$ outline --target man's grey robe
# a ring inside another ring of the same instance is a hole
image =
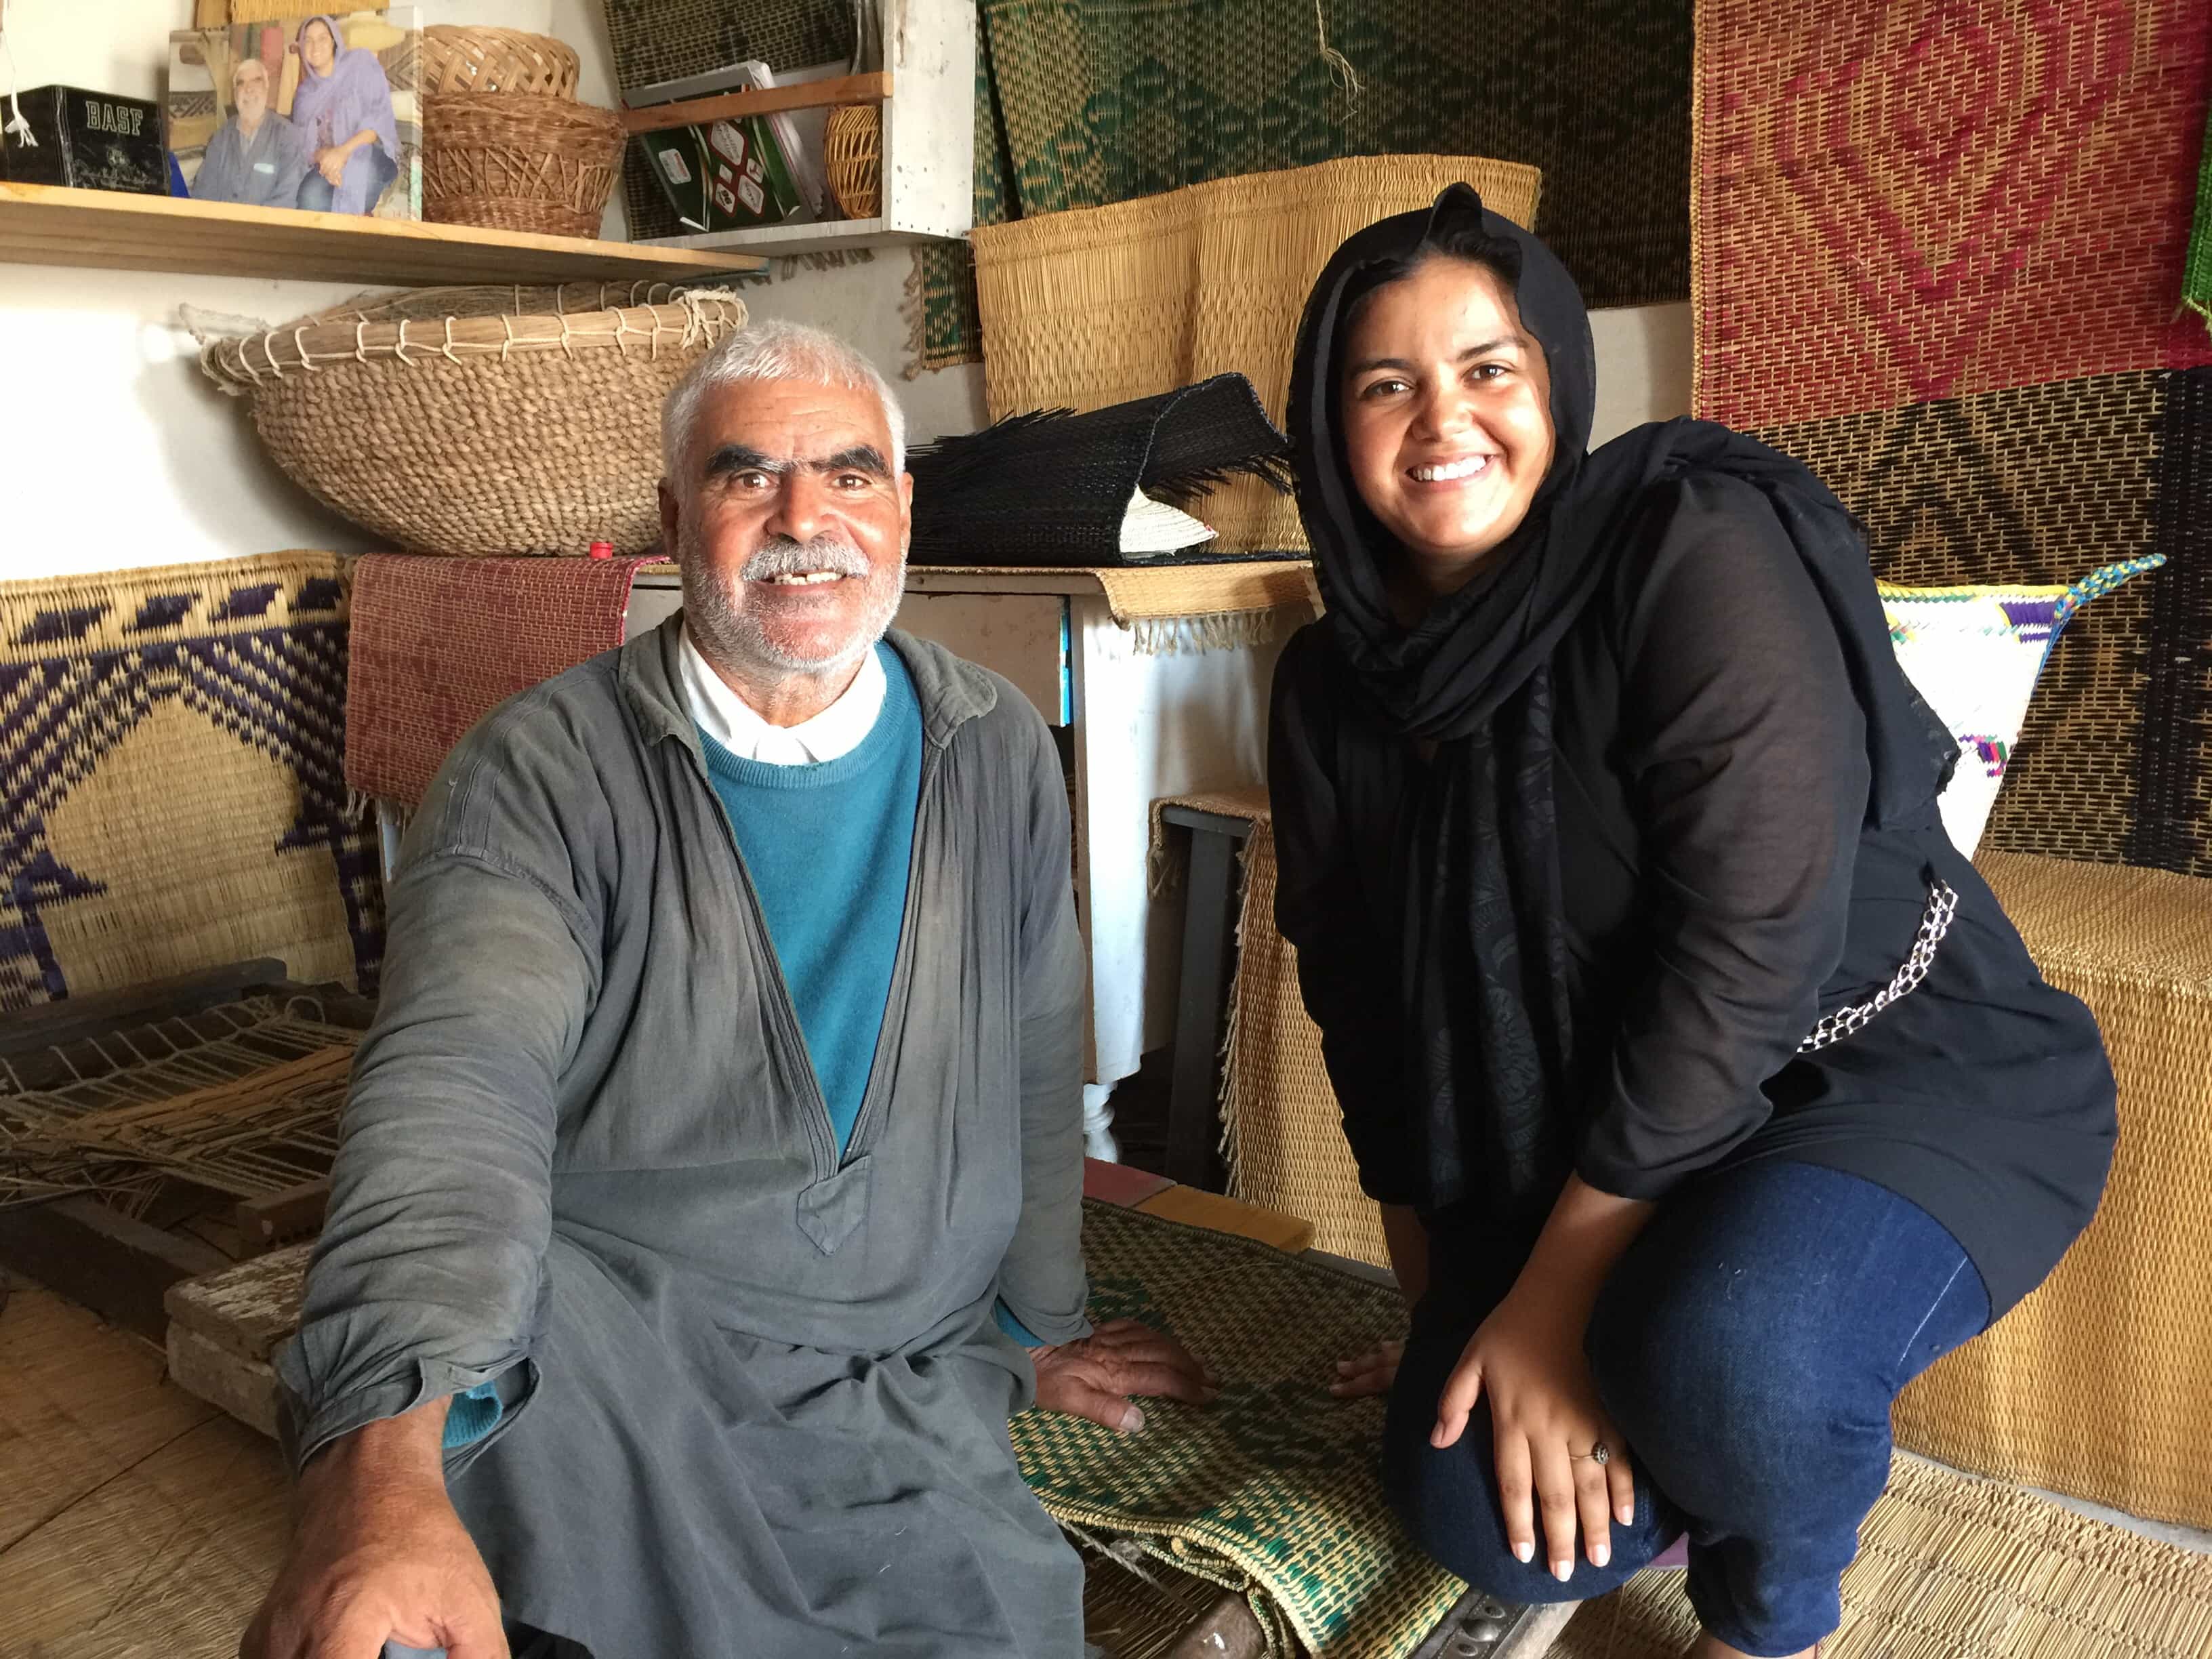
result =
[[[210,139],[190,188],[194,199],[291,209],[297,207],[301,185],[313,165],[309,141],[292,123],[272,110],[265,114],[251,138],[246,137],[234,116],[225,121]]]
[[[366,1422],[501,1375],[521,1400],[485,1440],[448,1457],[449,1486],[514,1618],[586,1643],[599,1659],[863,1654],[1053,1659],[1080,1653],[1080,1565],[1019,1479],[1005,1425],[1032,1385],[1027,1357],[995,1328],[994,1297],[1046,1342],[1082,1334],[1080,1065],[1085,978],[1073,908],[1065,786],[1046,726],[1008,684],[929,643],[893,634],[923,708],[923,763],[905,922],[872,1075],[842,1161],[762,918],[678,686],[678,620],[503,704],[453,751],[408,835],[404,869],[389,893],[390,957],[379,1018],[362,1047],[300,1336],[280,1357],[298,1455]]]

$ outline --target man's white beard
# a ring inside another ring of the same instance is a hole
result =
[[[887,631],[902,598],[906,557],[902,549],[895,579],[882,593],[874,596],[849,641],[828,657],[804,657],[779,647],[767,636],[757,618],[735,605],[730,586],[710,568],[687,527],[679,539],[678,555],[687,628],[705,656],[716,665],[746,677],[767,679],[796,677],[826,680],[854,667]],[[811,556],[840,568],[866,566],[866,558],[848,540],[823,535],[798,548],[785,561],[769,557],[767,548],[750,557],[742,569],[789,562]]]

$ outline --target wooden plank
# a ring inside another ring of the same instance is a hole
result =
[[[303,1239],[310,1239],[321,1230],[330,1196],[330,1180],[325,1176],[306,1181],[280,1192],[240,1200],[234,1210],[234,1220],[246,1253],[257,1255]]]
[[[710,97],[652,106],[622,112],[623,125],[632,136],[675,128],[795,110],[883,103],[892,96],[893,76],[889,71],[878,71],[763,89],[750,89]]]
[[[1310,1246],[1316,1231],[1313,1222],[1243,1200],[1180,1185],[1170,1188],[1134,1206],[1140,1212],[1186,1224],[1239,1235],[1295,1255]]]
[[[397,285],[586,280],[699,281],[763,267],[760,258],[739,252],[691,250],[437,224],[419,223],[61,187],[0,183],[0,262]]]
[[[172,1323],[167,1330],[167,1348],[170,1380],[186,1392],[214,1406],[272,1438],[276,1436],[278,1389],[274,1370],[266,1361],[248,1359],[214,1342],[186,1326]]]
[[[64,999],[0,1014],[0,1056],[67,1044],[85,1036],[108,1033],[129,1025],[193,1013],[216,1004],[235,1000],[252,988],[271,987],[301,989],[286,982],[286,964],[274,958],[258,958],[140,986]]]
[[[218,1251],[196,1240],[172,1235],[123,1217],[88,1195],[74,1195],[35,1204],[0,1207],[0,1266],[21,1273],[117,1324],[159,1343],[164,1341],[168,1321],[162,1300],[168,1288],[182,1280],[224,1269],[231,1265]]]
[[[169,1323],[188,1327],[215,1344],[247,1358],[264,1360],[296,1328],[312,1245],[303,1243],[171,1286],[164,1299]]]

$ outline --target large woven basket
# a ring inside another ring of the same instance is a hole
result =
[[[575,237],[593,237],[620,174],[626,132],[614,112],[553,95],[482,90],[434,93],[423,97],[422,215],[427,221]]]
[[[475,26],[434,25],[422,30],[421,92],[428,95],[463,92],[500,92],[572,100],[575,95],[580,65],[576,52],[553,37],[509,29]]]
[[[1158,393],[1230,370],[1245,374],[1279,424],[1283,415],[1296,327],[1311,283],[1346,235],[1389,215],[1426,206],[1450,182],[1467,180],[1495,210],[1524,225],[1534,221],[1540,179],[1534,167],[1465,156],[1388,155],[1336,161],[1311,167],[1224,179],[1100,208],[1043,214],[973,231],[976,281],[984,335],[986,396],[994,419],[1035,408],[1068,407],[1085,411]],[[1215,493],[1204,511],[1220,552],[1303,550],[1306,544],[1294,502],[1252,481],[1239,481]]]
[[[693,362],[745,321],[746,307],[732,295],[646,285],[573,285],[430,289],[339,307],[260,335],[214,341],[203,350],[203,367],[225,390],[251,398],[252,422],[278,466],[309,492],[402,550],[472,556],[584,553],[595,538],[611,541],[620,556],[648,552],[659,541],[659,413],[665,396]]]

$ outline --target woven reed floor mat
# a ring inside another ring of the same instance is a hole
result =
[[[296,978],[372,989],[382,949],[382,900],[369,832],[349,807],[342,769],[349,599],[337,555],[289,551],[238,560],[0,583],[0,1010],[157,981],[255,957],[280,957]]]
[[[17,1281],[0,1317],[0,1651],[32,1659],[232,1659],[241,1632],[278,1569],[289,1528],[282,1457],[274,1443],[165,1381],[161,1352],[40,1288]]]
[[[1326,1391],[1335,1359],[1404,1331],[1404,1306],[1392,1290],[1243,1238],[1188,1228],[1108,1205],[1085,1203],[1083,1234],[1093,1322],[1133,1316],[1174,1334],[1225,1379],[1219,1399],[1203,1409],[1148,1401],[1146,1432],[1127,1437],[1082,1420],[1034,1411],[1016,1417],[1011,1432],[1026,1477],[1049,1513],[1080,1536],[1129,1545],[1248,1597],[1279,1652],[1291,1635],[1321,1659],[1358,1655],[1394,1659],[1411,1651],[1456,1599],[1461,1583],[1419,1554],[1383,1505],[1376,1474],[1382,1401],[1336,1401]]]
[[[2036,1496],[1907,1458],[1898,1459],[1887,1492],[1861,1528],[1859,1557],[1843,1577],[1843,1624],[1821,1647],[1822,1659],[2199,1659],[2212,1649],[2212,1559],[2074,1514]],[[1586,1604],[1551,1650],[1551,1659],[1678,1659],[1697,1631],[1679,1572],[1641,1574],[1616,1595]]]
[[[623,643],[624,621],[635,575],[653,559],[444,558],[410,554],[371,556],[360,560],[355,580],[353,661],[347,703],[345,778],[356,792],[411,807],[418,805],[452,746],[504,699]]]
[[[2048,1280],[1988,1334],[1941,1361],[1902,1395],[1893,1416],[1899,1443],[1954,1465],[2085,1498],[2151,1518],[2212,1527],[2212,1318],[2207,1288],[2212,1282],[2212,881],[2143,870],[2089,866],[2054,860],[1985,852],[1978,860],[2049,981],[2087,1002],[2102,1029],[2119,1086],[2120,1135],[2112,1176],[2098,1216]]]

